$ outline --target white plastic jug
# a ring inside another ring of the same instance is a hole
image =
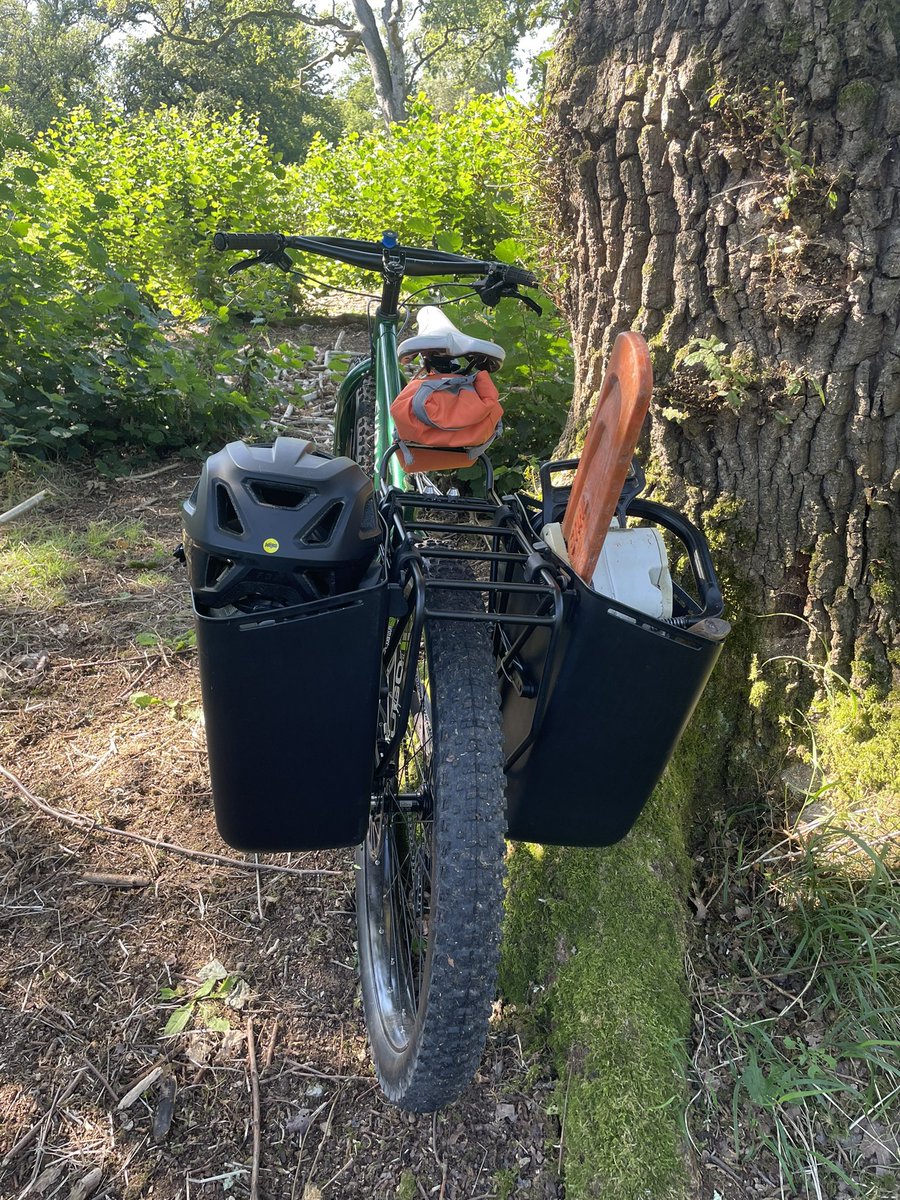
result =
[[[673,610],[673,589],[665,546],[658,529],[647,527],[622,528],[616,523],[610,527],[591,581],[594,590],[640,612],[662,620],[670,620]],[[568,555],[559,522],[544,527],[542,538],[559,557],[568,562]]]

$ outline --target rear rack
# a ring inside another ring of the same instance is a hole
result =
[[[388,540],[390,615],[395,618],[385,649],[385,661],[389,663],[401,641],[408,638],[407,669],[400,691],[397,731],[380,756],[379,768],[388,763],[405,728],[412,697],[415,664],[425,619],[486,623],[492,626],[497,672],[521,695],[538,699],[531,731],[507,759],[507,768],[528,748],[540,728],[549,688],[544,686],[545,671],[526,668],[520,651],[538,628],[546,629],[547,661],[554,652],[564,610],[565,575],[543,554],[535,550],[517,505],[493,494],[486,499],[406,492],[383,486],[380,505]],[[435,600],[435,592],[464,591],[480,595],[483,604],[470,610],[448,610]],[[458,564],[459,576],[433,575],[433,563]],[[525,612],[520,602],[527,597]]]

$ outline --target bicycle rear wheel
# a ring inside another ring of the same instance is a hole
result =
[[[346,453],[357,462],[367,476],[374,477],[375,472],[376,434],[376,386],[374,377],[370,373],[362,379],[355,393],[355,407],[354,420]]]
[[[502,737],[495,672],[488,627],[483,623],[427,620],[418,660],[411,711],[393,770],[373,805],[368,835],[358,854],[357,911],[363,1004],[376,1073],[386,1097],[401,1107],[413,1111],[434,1111],[455,1099],[472,1078],[483,1050],[495,987],[502,913],[505,819]],[[381,729],[389,733],[408,649],[402,643],[388,669]],[[433,607],[464,610],[479,601],[472,593],[436,590],[429,595]]]

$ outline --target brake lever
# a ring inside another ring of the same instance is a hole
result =
[[[293,262],[283,249],[272,251],[263,251],[252,257],[241,261],[228,268],[227,274],[231,276],[239,272],[259,264],[273,265],[287,273],[293,269]]]
[[[502,278],[489,275],[483,279],[475,281],[472,286],[484,305],[491,308],[495,307],[504,294],[504,284]]]
[[[542,307],[530,297],[519,292],[516,286],[504,282],[502,278],[493,278],[488,277],[473,284],[473,288],[486,306],[493,308],[504,298],[514,298],[520,301],[533,312],[540,316],[543,311]]]
[[[530,297],[517,291],[513,295],[519,300],[528,308],[539,316],[541,316],[543,312],[542,306],[540,305]]]

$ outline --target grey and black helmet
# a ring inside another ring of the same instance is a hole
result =
[[[374,502],[373,483],[350,458],[328,456],[303,439],[279,437],[273,445],[250,445],[236,440],[208,459],[190,498],[183,504],[184,554],[195,603],[200,611],[231,610],[255,613],[355,590],[378,549],[382,534]]]

